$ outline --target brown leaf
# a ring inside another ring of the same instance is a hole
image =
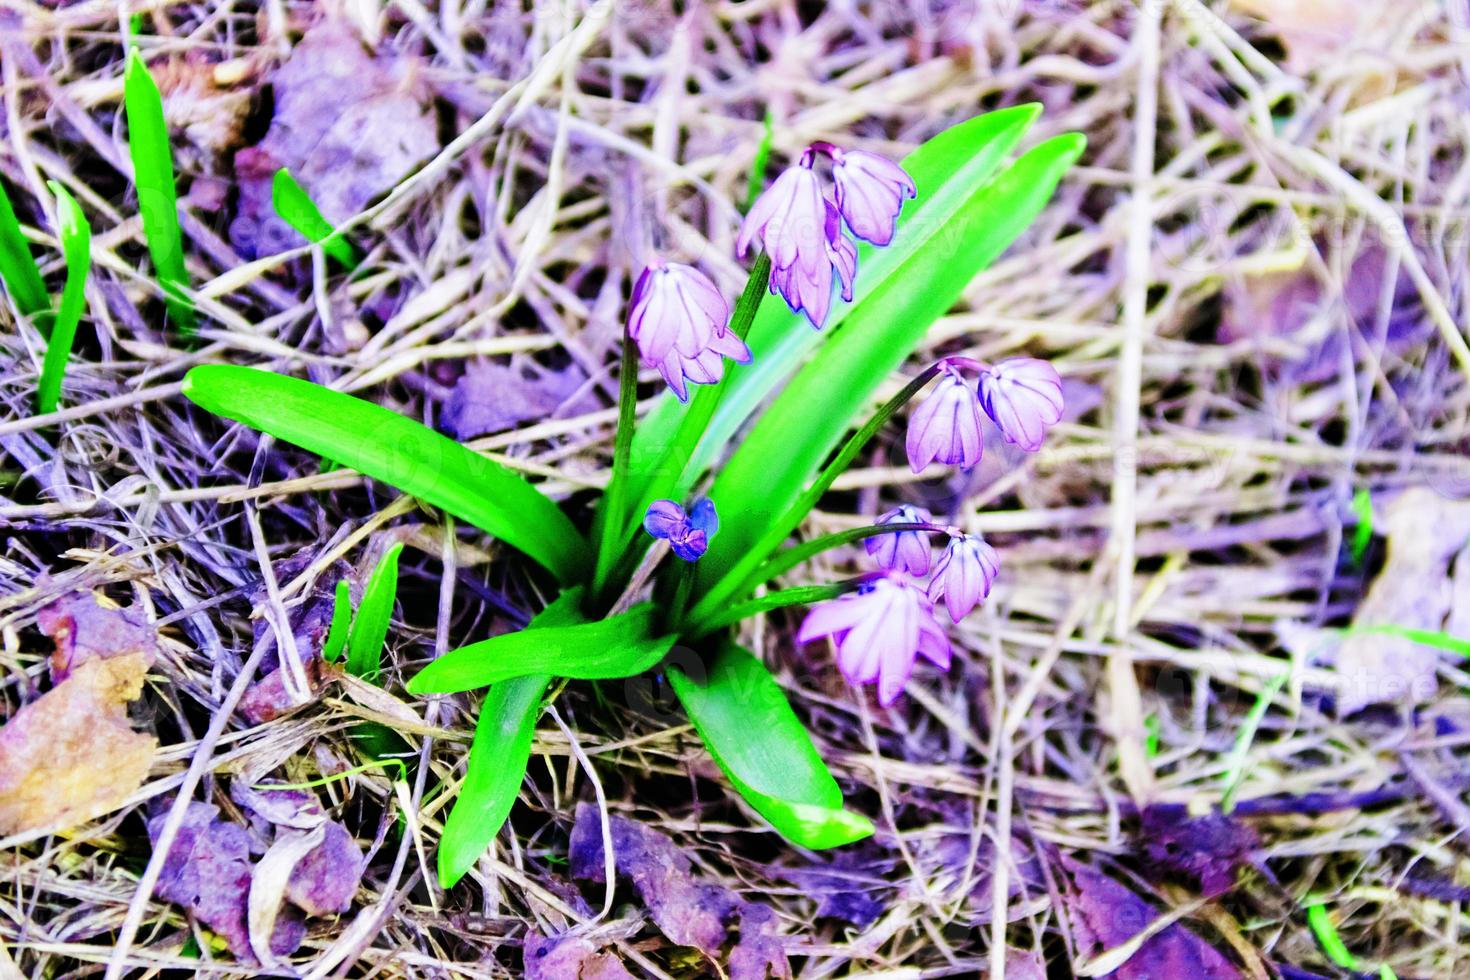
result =
[[[565,934],[548,938],[543,937],[533,929],[529,929],[523,941],[523,975],[526,980],[632,980],[632,976],[615,955],[600,952],[598,947],[586,938],[571,934]]]
[[[1217,813],[1191,818],[1183,806],[1151,805],[1144,810],[1139,839],[1148,858],[1143,869],[1150,878],[1162,872],[1172,872],[1193,879],[1207,897],[1221,895],[1234,887],[1239,869],[1247,863],[1259,846],[1259,838],[1251,828],[1230,817]]]
[[[608,816],[617,874],[631,881],[656,925],[673,943],[698,949],[713,959],[728,939],[728,926],[738,923],[738,938],[729,957],[730,980],[763,980],[768,976],[791,977],[783,940],[776,932],[776,919],[769,906],[746,902],[724,886],[696,880],[690,860],[669,837],[635,821],[616,815]],[[578,808],[569,848],[572,877],[596,882],[605,881],[604,857],[601,816],[597,808],[583,802]]]
[[[37,624],[56,645],[50,659],[51,679],[58,683],[83,663],[96,658],[106,659],[131,653],[144,653],[149,664],[157,654],[157,632],[137,607],[122,608],[92,591],[77,591],[66,594],[37,612]]]
[[[510,364],[480,363],[469,365],[454,387],[444,406],[440,424],[446,433],[461,441],[505,430],[528,420],[545,418],[565,405],[585,382],[587,378],[579,368],[570,365],[563,371],[552,371],[527,358]],[[596,402],[584,396],[572,411],[591,410]]]
[[[272,180],[279,167],[288,167],[330,223],[337,224],[358,213],[369,201],[392,188],[416,165],[439,149],[434,119],[419,85],[419,59],[386,54],[370,55],[349,25],[330,18],[309,30],[271,77],[275,114],[263,142],[237,152],[234,166],[240,185],[239,211],[229,230],[232,243],[241,254],[253,259],[305,243],[303,238],[276,216],[271,201]]]
[[[84,660],[55,688],[19,710],[0,730],[0,835],[51,826],[72,826],[116,808],[145,781],[158,745],[155,737],[133,731],[124,705],[140,696],[148,664],[147,654],[135,652],[104,659]]]
[[[1101,871],[1063,855],[1059,859],[1074,885],[1063,895],[1081,960],[1091,960],[1105,952],[1117,949],[1160,919],[1165,914]],[[1191,980],[1237,980],[1243,975],[1228,959],[1185,927],[1175,921],[1150,937],[1126,961],[1104,976],[1113,980],[1163,980],[1182,977]]]
[[[1426,487],[1408,489],[1388,505],[1380,523],[1389,543],[1384,566],[1353,616],[1352,627],[1359,632],[1347,636],[1337,653],[1337,672],[1340,678],[1339,710],[1344,716],[1374,703],[1424,703],[1437,693],[1437,668],[1444,654],[1436,648],[1373,630],[1387,626],[1440,632],[1461,615],[1454,608],[1455,589],[1450,569],[1470,539],[1470,501],[1453,501]]]

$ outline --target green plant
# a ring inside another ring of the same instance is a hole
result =
[[[48,186],[56,197],[59,216],[59,231],[67,273],[60,304],[49,338],[38,385],[37,409],[42,415],[54,411],[58,404],[67,362],[73,346],[76,330],[85,307],[85,286],[91,265],[90,251],[91,233],[90,226],[75,199],[57,182],[49,181]]]
[[[873,832],[870,820],[845,808],[840,791],[778,685],[759,659],[734,644],[725,629],[741,616],[863,588],[862,581],[792,589],[753,599],[763,584],[822,549],[862,537],[934,530],[927,524],[898,523],[782,549],[834,477],[938,369],[927,370],[864,421],[881,387],[982,268],[1003,251],[1037,215],[1084,146],[1080,135],[1057,136],[1005,165],[1039,110],[1028,105],[979,117],[939,134],[901,162],[918,193],[899,218],[891,245],[856,250],[861,275],[852,284],[837,238],[834,266],[853,298],[820,316],[806,303],[827,298],[789,278],[806,266],[774,266],[769,250],[760,256],[728,323],[713,324],[728,356],[738,360],[748,344],[750,363],[681,402],[670,396],[634,428],[636,345],[654,344],[631,321],[624,347],[613,473],[585,536],[559,507],[518,475],[411,420],[328,388],[248,368],[204,365],[188,373],[184,392],[202,408],[266,432],[397,487],[498,537],[542,566],[558,596],[523,630],[453,650],[410,681],[411,692],[456,691],[489,684],[458,799],[445,825],[438,858],[441,881],[450,886],[473,864],[508,815],[525,770],[535,721],[552,677],[619,678],[648,670],[677,649],[664,671],[696,729],[738,793],[789,841],[811,849],[843,845]],[[657,365],[667,378],[680,369],[696,384],[719,378],[720,357],[694,364],[694,354],[673,350]],[[717,532],[712,509],[675,506],[706,480],[720,509]],[[637,540],[645,511],[650,527],[684,562],[659,562],[666,545]],[[761,303],[769,283],[781,290],[789,304]],[[805,328],[789,306],[799,306],[826,334]],[[634,599],[652,580],[652,601],[628,607],[624,595]],[[649,277],[668,268],[655,262],[635,289],[636,306]],[[749,434],[723,458],[737,431],[753,420]],[[680,270],[688,289],[700,289],[698,278]]]

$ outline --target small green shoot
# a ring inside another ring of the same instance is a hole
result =
[[[370,681],[375,680],[381,671],[381,657],[396,599],[398,583],[398,559],[403,547],[401,542],[395,542],[387,551],[372,572],[365,588],[362,601],[352,623],[348,640],[347,668],[350,673]]]
[[[1319,902],[1313,902],[1307,906],[1306,911],[1309,926],[1324,952],[1333,963],[1341,968],[1357,972],[1363,969],[1360,960],[1350,952],[1341,939],[1325,906]]]
[[[1428,646],[1465,657],[1470,658],[1470,640],[1454,636],[1445,632],[1389,624],[1352,627],[1333,631],[1343,639],[1355,636],[1388,635]]]
[[[1144,725],[1146,734],[1144,748],[1146,756],[1151,759],[1157,758],[1160,752],[1161,740],[1161,723],[1157,712],[1152,712],[1145,717]]]
[[[339,581],[335,589],[333,610],[327,635],[323,644],[321,655],[325,662],[335,662],[341,655],[347,644],[352,614],[352,607],[349,584],[345,579]]]
[[[272,184],[272,203],[276,212],[284,221],[310,241],[321,244],[324,251],[349,270],[355,268],[359,261],[353,246],[339,234],[321,213],[306,191],[284,166],[275,173]]]
[[[63,378],[72,348],[77,327],[85,306],[84,288],[90,268],[90,227],[80,207],[70,193],[56,181],[48,181],[48,186],[57,199],[60,237],[67,271],[60,307],[49,338],[38,385],[37,408],[41,415],[57,410]]]
[[[1285,672],[1270,680],[1258,695],[1237,736],[1223,776],[1224,787],[1221,804],[1222,813],[1229,814],[1234,810],[1235,796],[1243,779],[1250,748],[1270,703],[1290,678],[1290,672]]]
[[[16,306],[23,315],[32,316],[49,308],[49,301],[41,274],[4,187],[0,184],[0,277]]]
[[[188,284],[178,212],[177,195],[169,139],[160,92],[137,50],[133,49],[129,54],[125,73],[124,98],[134,179],[147,244],[170,316],[187,335],[198,329],[195,312],[187,296]]]
[[[1354,495],[1351,507],[1357,519],[1351,543],[1351,553],[1355,565],[1361,566],[1365,555],[1373,537],[1374,529],[1372,503],[1370,491],[1366,488],[1359,488]]]

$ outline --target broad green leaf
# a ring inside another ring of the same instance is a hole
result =
[[[493,684],[481,705],[479,719],[469,754],[465,779],[444,825],[436,858],[441,887],[450,888],[480,859],[504,823],[517,797],[527,768],[535,725],[551,675],[534,675]],[[579,612],[583,591],[580,587],[568,590],[531,621],[527,630],[573,625],[582,619]]]
[[[368,680],[376,680],[381,668],[381,655],[390,625],[392,611],[396,600],[398,581],[398,560],[403,547],[402,542],[395,542],[385,553],[373,570],[365,587],[362,601],[352,622],[349,635],[347,669],[350,673]]]
[[[352,608],[349,583],[344,579],[338,581],[335,591],[333,609],[327,635],[323,643],[321,655],[326,662],[335,662],[346,647],[352,614]]]
[[[48,308],[49,300],[39,268],[31,252],[4,187],[0,184],[0,277],[16,306],[23,315],[31,316]]]
[[[410,681],[407,688],[413,694],[454,693],[471,690],[507,679],[541,673],[578,679],[604,679],[634,676],[656,665],[668,652],[677,638],[671,635],[653,636],[652,631],[655,610],[652,604],[643,604],[621,615],[594,622],[547,628],[529,628],[465,646],[437,658]]]
[[[715,480],[709,494],[721,506],[722,528],[699,565],[699,593],[707,591],[787,510],[850,428],[858,424],[880,384],[910,355],[934,321],[950,309],[976,274],[1012,243],[1044,207],[1064,173],[1079,156],[1086,142],[1079,134],[1059,136],[1034,148],[1003,173],[975,190],[950,221],[923,238],[925,247],[910,257],[898,274],[889,277],[849,316],[845,328],[824,344],[758,421]]]
[[[867,818],[842,808],[842,793],[775,680],[757,658],[737,645],[727,643],[709,665],[709,678],[698,681],[674,666],[668,670],[669,680],[705,745],[742,797],[783,836],[797,845],[817,849],[839,846],[870,836],[874,828]]]
[[[968,203],[975,189],[992,176],[1040,113],[1040,106],[1024,105],[988,113],[946,129],[921,145],[900,162],[916,183],[918,196],[904,205],[893,244],[881,249],[859,241],[859,268],[852,305],[835,301],[824,332],[813,331],[803,315],[794,314],[776,297],[762,306],[746,338],[754,359],[750,365],[728,365],[725,380],[718,386],[697,388],[686,407],[669,393],[641,423],[633,444],[632,472],[643,477],[643,493],[630,493],[630,505],[635,511],[657,497],[684,500],[693,484],[731,442],[740,426],[782,382],[797,370],[810,352],[825,342],[856,313],[872,304],[888,280],[906,268],[906,262],[946,228],[953,217]],[[702,401],[718,401],[712,413]]]
[[[272,185],[272,207],[284,221],[310,241],[322,244],[324,251],[345,267],[354,268],[357,263],[357,256],[351,244],[341,237],[321,213],[306,191],[284,166],[274,174]]]
[[[253,368],[205,364],[187,372],[183,393],[203,409],[272,435],[382,481],[495,535],[545,566],[566,585],[582,580],[588,569],[588,544],[557,505],[512,471],[417,422],[370,402],[305,381]]]
[[[176,187],[168,132],[160,93],[138,51],[134,48],[128,55],[124,84],[124,99],[128,128],[128,143],[134,171],[134,180],[147,244],[170,316],[183,331],[192,333],[196,328],[195,312],[185,293],[188,285],[178,213]]]
[[[90,253],[91,231],[88,221],[72,195],[56,181],[48,181],[48,186],[57,199],[61,241],[67,272],[59,309],[49,337],[38,384],[37,407],[41,415],[57,409],[63,379],[80,318],[85,308],[85,285],[90,269]]]

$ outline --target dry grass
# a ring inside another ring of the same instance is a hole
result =
[[[1054,356],[1084,411],[1024,467],[995,452],[976,477],[917,481],[888,444],[848,475],[813,528],[848,526],[901,498],[946,507],[1001,548],[1006,572],[985,610],[961,629],[959,665],[945,677],[921,670],[900,709],[881,713],[845,687],[824,652],[794,650],[785,617],[748,625],[744,636],[778,673],[856,806],[880,823],[878,837],[841,860],[886,910],[864,930],[815,917],[816,901],[792,874],[821,859],[786,847],[734,801],[681,717],[635,703],[635,685],[568,686],[542,721],[526,791],[499,846],[463,886],[442,895],[425,875],[447,800],[418,780],[405,802],[376,771],[339,777],[321,791],[374,854],[354,915],[316,929],[296,962],[301,973],[519,976],[522,927],[557,933],[573,923],[560,868],[574,804],[598,781],[611,806],[672,832],[704,872],[779,908],[800,976],[974,976],[1010,945],[1066,962],[1065,923],[1040,865],[1056,849],[1149,878],[1134,837],[1135,795],[1190,804],[1218,802],[1233,739],[1255,695],[1292,664],[1279,624],[1343,625],[1366,581],[1343,557],[1350,498],[1364,486],[1383,502],[1470,448],[1470,392],[1452,340],[1469,317],[1470,170],[1464,3],[1405,2],[1325,51],[1217,4],[1030,1],[976,4],[728,4],[535,5],[535,16],[496,14],[499,4],[400,5],[359,28],[381,45],[422,55],[452,143],[354,223],[369,254],[360,277],[328,276],[304,248],[249,264],[231,254],[206,177],[230,174],[228,153],[187,156],[190,261],[208,323],[193,347],[164,332],[122,166],[118,5],[10,3],[0,7],[2,175],[24,195],[58,179],[85,204],[96,231],[90,303],[97,339],[69,371],[63,412],[29,418],[39,339],[0,305],[0,459],[0,630],[6,706],[26,701],[43,668],[35,610],[65,590],[86,586],[146,604],[171,638],[144,700],[166,750],[130,807],[66,834],[1,841],[0,940],[22,975],[200,967],[179,954],[190,927],[175,908],[134,897],[147,852],[141,818],[184,786],[213,793],[222,776],[312,778],[356,764],[347,729],[366,709],[341,695],[259,728],[228,718],[263,602],[250,514],[274,558],[313,548],[316,561],[279,584],[289,606],[340,556],[365,570],[392,539],[406,540],[403,621],[391,633],[388,690],[433,655],[536,603],[511,560],[392,493],[201,415],[177,394],[183,371],[203,361],[254,363],[308,375],[419,417],[435,417],[464,358],[517,355],[580,368],[599,411],[555,417],[475,443],[567,494],[603,482],[611,448],[613,348],[630,266],[657,227],[667,249],[713,263],[731,293],[742,282],[730,245],[764,105],[776,113],[778,155],[823,138],[895,153],[980,109],[1037,99],[1048,108],[1032,138],[1081,129],[1091,148],[1039,222],[931,333],[931,348],[989,358],[1020,350]],[[1339,719],[1315,692],[1327,668],[1299,663],[1247,753],[1241,798],[1392,790],[1378,807],[1252,816],[1268,869],[1190,917],[1201,934],[1279,962],[1331,974],[1299,907],[1308,894],[1326,898],[1352,951],[1405,977],[1464,976],[1465,738],[1440,723],[1470,709],[1449,666],[1441,697],[1408,720],[1386,711]],[[230,65],[224,97],[246,97],[284,49],[275,24],[310,19],[309,6],[164,3],[151,6],[149,47],[181,64]],[[475,715],[467,698],[425,704],[413,747],[452,787]],[[594,931],[655,977],[709,974],[623,907]],[[112,948],[131,905],[143,926],[129,949]],[[1159,754],[1146,755],[1143,715],[1158,718]],[[1176,881],[1155,894],[1182,906],[1194,896]],[[386,833],[406,801],[415,834]]]

